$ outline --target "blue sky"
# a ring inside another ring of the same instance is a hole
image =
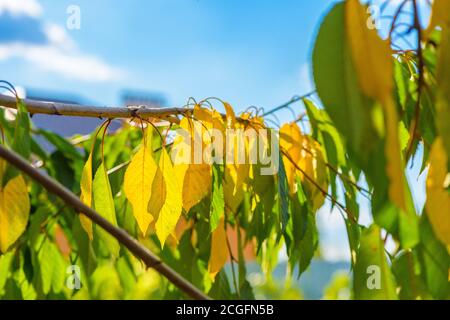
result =
[[[93,1],[13,0],[36,3],[41,7],[40,12],[31,18],[25,14],[15,16],[9,23],[16,22],[12,32],[16,31],[18,38],[29,43],[37,40],[18,32],[28,26],[36,38],[42,38],[41,33],[26,19],[38,21],[43,26],[50,24],[61,28],[58,33],[64,33],[61,46],[67,46],[67,54],[98,60],[100,73],[96,74],[95,67],[75,70],[49,65],[40,66],[39,60],[16,58],[2,59],[0,49],[0,68],[2,76],[15,84],[27,87],[51,89],[80,94],[94,102],[105,104],[118,104],[121,90],[126,88],[155,91],[165,94],[171,105],[183,105],[190,96],[200,99],[211,96],[216,96],[227,100],[241,110],[251,105],[270,108],[289,100],[293,95],[305,92],[311,88],[309,77],[309,57],[316,27],[329,1],[310,1],[288,0],[276,2],[268,0],[253,0],[247,1],[229,0],[225,1],[213,0],[141,0],[121,1],[99,0]],[[81,30],[69,30],[65,27],[68,16],[66,10],[70,4],[77,4],[81,10]],[[10,42],[13,36],[1,30],[0,42]]]
[[[243,110],[252,105],[269,109],[288,101],[292,96],[308,92],[313,88],[310,75],[310,56],[316,31],[322,17],[333,1],[327,0],[244,0],[134,0],[122,1],[100,0],[0,0],[0,77],[21,87],[79,95],[96,104],[105,105],[119,105],[121,92],[125,89],[152,91],[164,94],[170,106],[183,106],[190,96],[199,99],[214,96],[227,100],[238,110]],[[318,223],[323,233],[322,246],[328,259],[340,259],[348,256],[344,224],[339,214],[325,207],[319,215]],[[70,30],[65,26],[68,18],[67,8],[75,4],[81,9],[81,30]],[[419,208],[424,202],[423,179],[417,181],[418,171],[416,167],[408,173]],[[289,121],[293,116],[286,110],[278,115],[282,121]],[[367,224],[370,220],[367,202],[363,207],[363,219]],[[301,105],[293,105],[299,114]]]

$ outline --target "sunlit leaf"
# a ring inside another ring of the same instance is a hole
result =
[[[155,226],[157,236],[163,246],[168,236],[173,233],[180,217],[182,209],[182,189],[181,182],[176,177],[176,173],[170,158],[166,151],[163,150],[160,157],[159,168],[161,170],[162,178],[165,184],[165,199],[158,216]]]
[[[431,295],[437,299],[447,299],[450,293],[450,281],[449,277],[450,265],[450,256],[445,247],[435,233],[430,223],[429,214],[424,214],[421,221],[420,228],[421,242],[417,248],[421,264],[422,277]]]
[[[386,131],[386,143],[385,150],[387,161],[386,171],[390,180],[389,193],[390,198],[399,208],[405,212],[408,210],[405,198],[405,180],[403,172],[403,165],[401,159],[398,129],[398,118],[396,109],[392,97],[394,85],[392,52],[388,41],[382,40],[377,33],[375,28],[369,30],[367,23],[369,16],[365,7],[360,4],[359,0],[350,0],[346,2],[346,22],[347,38],[349,42],[351,55],[358,75],[359,85],[366,96],[376,100],[383,105],[384,111]]]
[[[219,271],[221,270],[227,261],[229,254],[227,244],[226,234],[225,229],[224,222],[224,218],[222,218],[219,223],[218,227],[213,232],[211,238],[212,238],[211,243],[211,253],[208,270],[212,278],[214,279]]]
[[[27,186],[23,177],[20,175],[9,181],[5,187],[0,189],[0,251],[6,253],[11,246],[15,243],[25,230],[29,219],[30,205]]]
[[[148,211],[148,205],[151,198],[152,184],[157,170],[157,166],[153,158],[146,141],[144,141],[138,152],[133,158],[127,169],[124,180],[124,190],[127,197],[133,207],[133,213],[137,221],[142,234],[145,235],[150,224],[153,220],[153,216]],[[151,139],[151,135],[147,135],[146,139]]]
[[[373,224],[369,229],[364,230],[361,235],[361,245],[357,257],[354,273],[353,287],[355,299],[368,300],[388,300],[397,299],[396,288],[395,281],[389,267],[384,249],[384,243],[381,237],[380,228]]]
[[[437,95],[435,105],[436,103],[436,112],[438,115],[436,118],[436,125],[440,134],[444,146],[447,154],[450,154],[450,121],[447,120],[450,118],[450,78],[448,70],[448,66],[450,65],[450,21],[442,30],[440,47],[438,51],[437,76]],[[450,160],[447,167],[450,169]],[[442,3],[443,1],[437,1]],[[448,15],[447,13],[441,13]],[[448,8],[448,1],[447,6]]]
[[[443,27],[450,27],[450,15],[448,14],[450,11],[450,2],[447,0],[434,0],[433,3],[431,18],[430,23],[427,30],[427,34],[429,34],[438,26],[445,28]]]
[[[202,139],[203,127],[198,123],[187,118],[183,118],[180,123],[180,128],[185,130],[186,137],[180,136],[175,138],[174,145],[171,152],[176,154],[173,156],[174,168],[177,174],[176,175],[183,183],[183,209],[188,212],[211,192],[211,165],[207,163],[200,163],[196,163],[194,153],[196,152],[203,151],[205,146]]]
[[[89,207],[93,207],[92,195],[93,189],[93,147],[87,161],[83,169],[80,185],[81,193],[80,200]],[[80,214],[80,221],[83,228],[89,236],[90,240],[93,240],[93,230],[92,221],[84,215]]]
[[[429,160],[430,164],[426,186],[427,194],[426,210],[431,224],[436,235],[445,245],[450,245],[450,194],[446,189],[445,183],[448,184],[450,175],[447,168],[448,160],[448,156],[445,151],[442,139],[438,138],[433,145]]]
[[[106,169],[102,163],[97,170],[93,182],[93,198],[95,210],[112,224],[117,226],[117,223],[113,197]],[[98,234],[99,238],[104,242],[111,255],[118,257],[120,248],[118,241],[112,236],[104,230],[97,226],[94,229],[94,235]]]

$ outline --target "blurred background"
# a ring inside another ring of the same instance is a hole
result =
[[[252,105],[269,110],[288,101],[294,96],[310,92],[314,87],[311,78],[310,56],[317,26],[332,1],[326,0],[251,0],[247,1],[231,0],[134,0],[122,1],[100,0],[0,0],[0,78],[9,81],[20,89],[21,95],[28,98],[86,104],[114,106],[144,104],[159,107],[185,105],[189,97],[200,99],[214,96],[230,102],[236,109],[243,111]],[[350,272],[349,251],[343,218],[327,204],[317,216],[320,233],[320,253],[301,280],[286,286],[284,282],[285,257],[281,257],[274,275],[275,283],[264,283],[257,267],[250,266],[250,280],[255,285],[260,284],[260,297],[277,298],[280,294],[311,299],[327,297],[347,299]],[[36,126],[45,128],[66,136],[91,132],[97,124],[98,120],[62,119],[55,117],[35,116],[33,120]],[[418,175],[420,165],[412,164],[408,175],[418,210],[424,203],[424,176]],[[362,197],[362,225],[370,222],[369,203]],[[293,120],[291,111],[282,111],[272,120],[283,122]],[[302,104],[294,104],[296,114],[302,113]],[[387,28],[382,24],[381,33]]]

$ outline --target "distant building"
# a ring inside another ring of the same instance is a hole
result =
[[[54,132],[64,137],[70,137],[76,134],[86,135],[93,132],[104,120],[94,118],[74,117],[46,115],[36,114],[32,118],[33,123],[36,127]],[[24,94],[27,99],[46,101],[52,101],[62,103],[86,105],[96,105],[93,102],[74,94],[44,90],[24,89]],[[117,130],[121,126],[120,122],[113,121],[109,128],[109,129],[113,131]]]
[[[88,118],[78,117],[62,117],[46,115],[33,115],[33,122],[36,127],[51,131],[65,137],[70,137],[76,134],[82,135],[92,133],[105,119]],[[52,101],[62,103],[85,105],[95,105],[97,104],[78,95],[69,93],[46,90],[26,89],[21,89],[21,95],[28,99],[44,101]],[[121,105],[126,106],[136,106],[143,105],[155,108],[165,107],[167,104],[164,95],[157,93],[129,90],[124,90],[120,97]],[[109,128],[112,132],[121,127],[120,121],[113,121]]]
[[[121,101],[123,105],[128,106],[139,106],[144,105],[148,107],[158,108],[165,107],[167,104],[165,97],[159,93],[141,91],[129,90],[124,90],[121,96]]]

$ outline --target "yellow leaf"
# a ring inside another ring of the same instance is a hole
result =
[[[5,161],[2,159],[0,159],[0,184],[4,183],[3,182],[3,177],[6,167]],[[1,189],[1,184],[0,187]]]
[[[217,228],[212,233],[211,253],[209,261],[208,270],[212,279],[214,280],[217,274],[223,267],[226,263],[229,257],[229,253],[227,245],[227,241],[224,223],[224,218],[222,217]]]
[[[390,181],[389,190],[389,197],[399,208],[406,212],[407,210],[405,190],[405,183],[398,131],[398,117],[396,107],[392,98],[392,92],[394,87],[392,53],[389,42],[380,38],[376,29],[368,29],[367,22],[370,17],[365,7],[357,0],[348,0],[346,3],[346,23],[347,37],[349,42],[352,59],[355,65],[360,87],[365,95],[380,102],[384,109],[386,132],[386,141],[385,152],[387,160],[386,171]]]
[[[183,207],[186,212],[189,212],[192,207],[196,205],[211,192],[212,177],[211,172],[211,166],[208,164],[195,164],[193,155],[196,150],[195,144],[199,142],[202,145],[201,133],[202,135],[202,127],[187,118],[183,118],[180,123],[180,127],[189,133],[190,143],[183,140],[183,137],[176,137],[173,148],[173,152],[175,152],[174,161],[174,169],[176,172],[176,177],[183,182]],[[190,145],[190,150],[189,163],[183,162],[185,155],[181,154],[181,150],[189,150]],[[203,150],[203,146],[198,146],[200,150]],[[193,138],[197,135],[197,139]]]
[[[226,111],[227,119],[227,127],[234,128],[236,127],[237,122],[235,113],[232,107],[229,103],[225,102],[224,103],[224,107]]]
[[[192,207],[196,205],[209,194],[210,194],[211,190],[212,179],[211,172],[211,166],[204,164],[196,165],[191,163],[185,173],[184,181],[183,186],[183,207],[187,213]]]
[[[227,209],[234,213],[237,213],[238,208],[244,198],[245,192],[245,187],[244,185],[249,175],[250,167],[248,163],[248,159],[249,144],[243,133],[244,133],[244,127],[237,121],[235,113],[232,107],[229,103],[224,102],[224,106],[226,111],[227,125],[227,129],[234,129],[235,137],[231,136],[229,131],[227,134],[226,159],[228,159],[225,167],[224,176],[224,182],[223,186],[225,205]],[[239,157],[241,154],[240,146],[243,145],[244,161],[240,161]],[[230,163],[229,158],[234,161]]]
[[[148,211],[153,217],[153,221],[157,221],[161,210],[163,206],[166,199],[166,184],[160,167],[158,165],[152,184],[150,201],[148,203]]]
[[[0,251],[4,253],[9,249],[9,247],[15,243],[25,230],[29,219],[30,204],[28,194],[27,186],[23,177],[19,175],[8,182],[4,189],[0,189]]]
[[[291,195],[295,194],[298,190],[297,181],[298,176],[302,184],[303,189],[313,205],[313,210],[319,209],[323,204],[325,200],[325,196],[323,192],[328,190],[328,174],[324,158],[320,144],[313,140],[307,136],[302,134],[297,124],[291,123],[283,126],[280,131],[280,146],[285,153],[286,151],[289,157],[283,156],[283,162],[285,167],[286,175]]]
[[[405,187],[406,183],[404,175],[404,167],[402,162],[399,136],[398,131],[398,117],[396,107],[391,99],[385,102],[385,111],[386,133],[385,153],[387,161],[386,167],[386,171],[390,181],[389,189],[388,193],[391,200],[404,212],[408,212],[408,208],[406,201]]]
[[[177,179],[175,171],[170,158],[165,149],[163,149],[161,154],[159,166],[165,186],[165,199],[158,216],[155,226],[157,235],[163,247],[168,236],[173,233],[181,214],[182,208],[182,187],[179,179]]]
[[[280,148],[284,151],[288,153],[290,159],[283,157],[283,162],[285,169],[286,177],[291,195],[297,193],[297,183],[296,179],[297,175],[297,170],[295,166],[292,161],[298,165],[301,159],[301,145],[303,138],[300,129],[297,124],[293,123],[291,124],[285,124],[280,130]]]
[[[314,211],[322,207],[326,197],[322,191],[328,191],[328,173],[322,150],[320,144],[307,136],[303,136],[300,167],[304,172],[305,174],[300,173],[300,177],[306,194],[313,204],[312,209]],[[304,175],[308,175],[308,178]],[[314,180],[314,183],[310,180]]]
[[[426,32],[427,36],[428,35],[438,26],[443,27],[450,27],[450,1],[448,0],[434,0],[431,17],[430,24]]]
[[[93,169],[92,160],[93,156],[93,152],[94,146],[93,146],[87,161],[84,167],[82,174],[80,185],[81,189],[81,193],[80,200],[86,205],[92,208],[92,197]],[[82,214],[79,215],[81,225],[88,235],[91,242],[93,239],[93,230],[92,221],[88,218]]]
[[[429,160],[430,162],[430,166],[426,183],[427,195],[426,210],[431,224],[436,235],[442,242],[448,246],[450,245],[450,194],[446,189],[445,185],[450,178],[450,174],[447,169],[448,157],[445,151],[442,138],[437,138],[432,147]]]
[[[352,59],[355,65],[358,76],[359,83],[364,93],[369,97],[376,99],[381,102],[385,101],[387,96],[390,97],[394,86],[392,60],[389,42],[380,38],[376,29],[368,29],[367,22],[370,17],[365,7],[360,4],[359,0],[348,0],[346,3],[346,28]]]
[[[226,165],[224,175],[224,179],[223,188],[225,205],[227,209],[233,213],[237,213],[239,206],[244,199],[245,191],[246,190],[244,184],[248,175],[248,166],[244,165]]]
[[[148,147],[144,141],[137,153],[133,158],[125,174],[124,181],[124,191],[127,198],[133,206],[133,213],[143,236],[145,235],[150,224],[153,220],[152,214],[148,212],[148,205],[151,198],[152,184],[156,174],[157,166]]]
[[[194,108],[194,118],[202,123],[201,127],[204,131],[212,129],[216,129],[222,132],[225,132],[225,125],[222,117],[220,113],[215,110],[210,110],[196,105]],[[204,143],[209,143],[211,139],[205,139]],[[208,135],[203,134],[203,138],[208,138]]]

